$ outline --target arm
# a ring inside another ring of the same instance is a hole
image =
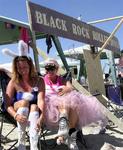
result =
[[[40,120],[42,123],[44,116],[44,112],[45,98],[45,84],[43,78],[40,77],[38,85],[39,85],[38,89],[39,87],[38,99],[37,104],[41,112],[40,116]]]
[[[74,88],[71,83],[72,82],[63,80],[63,87],[62,85],[61,89],[59,89],[58,95],[65,95],[63,94],[67,93],[71,92]]]
[[[15,111],[13,106],[12,105],[12,100],[14,96],[15,90],[15,84],[11,79],[10,82],[8,84],[6,91],[6,108],[8,112],[11,116],[15,117],[16,113],[16,111]]]

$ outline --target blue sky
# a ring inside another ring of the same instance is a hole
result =
[[[30,1],[38,4],[55,10],[69,16],[76,18],[80,16],[81,14],[82,18],[82,21],[87,22],[93,21],[101,19],[109,18],[117,16],[122,16],[123,14],[123,0],[82,0],[36,0],[32,0]],[[19,21],[28,22],[28,20],[26,8],[26,0],[0,0],[0,16],[3,16],[19,20]],[[111,33],[117,24],[118,24],[119,20],[114,20],[116,21],[112,21],[98,24],[94,25],[96,26],[110,33]],[[61,44],[63,49],[65,50],[74,47],[72,46],[77,47],[83,45],[83,43],[78,43],[80,42],[73,41],[66,39],[60,38]],[[123,49],[123,24],[122,26],[115,35],[118,39],[120,44],[121,49]],[[11,62],[11,60],[8,56],[4,56],[0,51],[0,63]],[[3,45],[5,46],[0,46],[0,49],[7,48],[14,50],[17,49],[17,45]],[[44,41],[40,43],[39,42],[38,47],[39,47],[45,51],[46,51],[46,45]],[[50,55],[54,55],[54,50],[50,51]]]

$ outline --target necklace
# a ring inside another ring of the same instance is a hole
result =
[[[44,79],[46,84],[50,86],[50,87],[53,92],[57,92],[56,91],[53,86],[54,85],[52,81],[49,79],[47,75],[45,75]],[[59,76],[56,76],[56,84],[55,84],[57,87],[60,86],[59,80]]]

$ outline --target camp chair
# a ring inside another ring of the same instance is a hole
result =
[[[110,85],[112,86],[108,86],[107,89],[107,95],[109,100],[108,103],[108,108],[112,110],[111,111],[115,112],[114,113],[117,117],[121,117],[122,119],[123,115],[123,111],[122,113],[123,107],[123,100],[121,98],[120,87],[118,86]]]
[[[12,142],[11,146],[7,149],[9,150],[14,149],[12,148],[16,147],[16,145],[18,141],[18,139],[14,140],[10,140],[9,137],[16,128],[17,126],[16,122],[13,118],[6,110],[5,105],[6,107],[5,94],[6,88],[9,81],[10,81],[10,77],[8,76],[4,70],[0,70],[0,95],[1,93],[0,98],[0,107],[1,105],[0,110],[0,124],[1,122],[0,127],[0,149],[2,146],[2,144],[8,143]],[[40,133],[39,142],[39,149],[41,149],[42,143],[41,144],[40,139],[43,139],[45,141],[45,136],[49,131],[43,128],[42,132]],[[11,124],[13,127],[12,129],[8,131],[6,135],[3,135],[4,132],[3,127],[5,122],[6,124],[6,122]],[[45,144],[46,145],[47,145],[48,148],[51,147],[49,148],[54,147],[52,146],[56,144],[50,145],[52,144],[47,144],[48,143],[44,142]],[[29,138],[28,136],[28,132],[27,135],[28,139]]]
[[[2,143],[7,143],[11,142],[13,143],[10,147],[9,149],[13,149],[11,148],[15,147],[16,143],[17,143],[17,139],[15,140],[14,141],[9,139],[9,135],[13,132],[14,129],[15,131],[16,126],[16,122],[10,115],[6,110],[5,105],[6,105],[5,102],[6,102],[5,99],[5,95],[6,87],[10,79],[10,77],[3,71],[5,70],[0,70],[0,80],[1,96],[1,105],[0,112],[1,118],[0,122],[1,120],[0,133],[0,148]],[[3,131],[4,123],[6,122],[12,124],[12,126],[13,126],[11,130],[8,131],[6,135],[3,135]]]
[[[6,107],[5,94],[6,88],[8,83],[10,80],[10,78],[4,71],[0,70],[0,81],[1,95],[2,93],[1,98],[1,105],[0,112],[1,118],[0,122],[1,120],[0,133],[0,147],[2,146],[2,142],[4,144],[10,142],[8,143],[13,142],[9,148],[7,149],[9,150],[14,149],[12,148],[16,147],[16,145],[18,141],[18,139],[12,140],[11,140],[8,138],[9,136],[13,131],[14,130],[16,129],[17,125],[16,121],[13,118],[6,110],[5,105]],[[7,134],[3,136],[3,127],[5,122],[9,123],[13,125],[13,128],[10,130],[9,130]],[[41,149],[41,144],[40,140],[41,138],[45,139],[45,136],[48,131],[45,131],[45,133],[42,129],[42,131],[39,138],[38,146],[39,150]],[[29,138],[28,131],[26,132],[27,138],[28,142],[29,140]]]

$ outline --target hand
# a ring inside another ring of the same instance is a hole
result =
[[[65,94],[66,92],[67,94],[67,87],[66,86],[62,86],[58,88],[58,95],[61,96]]]
[[[17,114],[16,118],[14,119],[20,123],[27,123],[28,121],[27,117],[23,115],[19,114]]]
[[[37,127],[36,128],[37,132],[39,132],[41,128],[42,124],[42,118],[39,118],[37,121]]]

